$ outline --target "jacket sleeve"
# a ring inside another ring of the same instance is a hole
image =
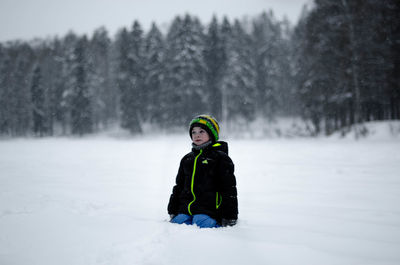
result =
[[[234,173],[234,165],[232,161],[228,155],[223,155],[219,167],[220,184],[219,185],[220,189],[219,192],[222,198],[221,204],[219,208],[220,214],[221,214],[221,218],[226,219],[237,219],[238,213],[237,188],[236,190],[236,179]]]
[[[176,179],[176,183],[174,187],[173,186],[172,194],[171,194],[168,206],[168,214],[174,214],[174,215],[178,214],[179,206],[179,197],[183,189],[184,182],[183,165],[183,160],[182,158],[180,165]]]

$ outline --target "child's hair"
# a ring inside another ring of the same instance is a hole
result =
[[[190,123],[189,130],[190,137],[193,127],[200,127],[207,131],[212,141],[214,142],[218,141],[219,137],[219,129],[220,131],[219,125],[216,119],[210,115],[207,115],[204,114],[196,116]]]

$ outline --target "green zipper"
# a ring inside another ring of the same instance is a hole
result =
[[[197,161],[199,156],[202,154],[202,150],[200,150],[200,152],[195,158],[194,163],[192,176],[191,183],[191,190],[193,197],[193,201],[190,202],[188,206],[188,211],[191,216],[192,214],[190,208],[193,203],[195,202],[196,198],[194,191],[194,180],[196,169]]]
[[[219,192],[216,192],[216,209],[218,209],[222,203],[222,196],[219,195]]]

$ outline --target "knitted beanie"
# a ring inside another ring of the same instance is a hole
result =
[[[197,116],[190,122],[189,133],[191,137],[192,128],[197,126],[202,128],[206,130],[211,138],[212,142],[214,142],[218,141],[219,137],[219,125],[216,119],[213,117],[209,115],[203,115],[205,114]]]

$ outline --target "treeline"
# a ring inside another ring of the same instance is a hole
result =
[[[189,15],[175,18],[164,35],[154,23],[148,32],[144,32],[139,22],[135,21],[130,29],[122,28],[112,40],[104,28],[98,28],[90,38],[70,33],[61,39],[39,40],[32,42],[8,42],[0,46],[0,134],[16,136],[34,133],[38,135],[69,134],[84,134],[103,130],[116,123],[133,133],[141,133],[146,126],[162,129],[185,125],[194,114],[211,113],[228,124],[244,124],[250,122],[258,115],[264,115],[270,118],[281,112],[288,99],[284,93],[289,93],[288,77],[290,73],[290,40],[289,23],[276,20],[271,13],[264,13],[250,21],[230,21],[225,18],[219,22],[215,17],[208,26],[203,26],[197,18]]]
[[[202,25],[198,19],[190,15],[176,17],[166,32],[162,32],[155,23],[146,33],[138,20],[129,28],[122,28],[112,39],[105,28],[98,28],[91,37],[78,35],[72,32],[61,38],[25,42],[17,41],[0,44],[0,135],[21,136],[27,135],[84,134],[101,131],[117,124],[135,134],[145,132],[148,128],[163,130],[185,126],[192,116],[201,113],[211,113],[229,129],[240,130],[259,117],[270,123],[280,116],[301,116],[309,126],[310,134],[329,133],[371,120],[400,119],[399,66],[399,23],[397,17],[400,3],[395,0],[373,1],[344,0],[336,1],[317,1],[311,11],[304,10],[302,18],[295,28],[289,22],[276,20],[272,13],[264,13],[251,19],[230,21],[226,17],[219,21],[215,18],[207,25]]]
[[[312,122],[315,135],[321,132],[328,134],[340,129],[345,131],[352,125],[374,120],[400,119],[400,10],[400,0],[316,0],[314,8],[305,14],[298,24],[292,36],[293,51],[295,67],[293,75],[297,89],[297,96],[303,118]],[[357,132],[362,134],[362,128]]]

